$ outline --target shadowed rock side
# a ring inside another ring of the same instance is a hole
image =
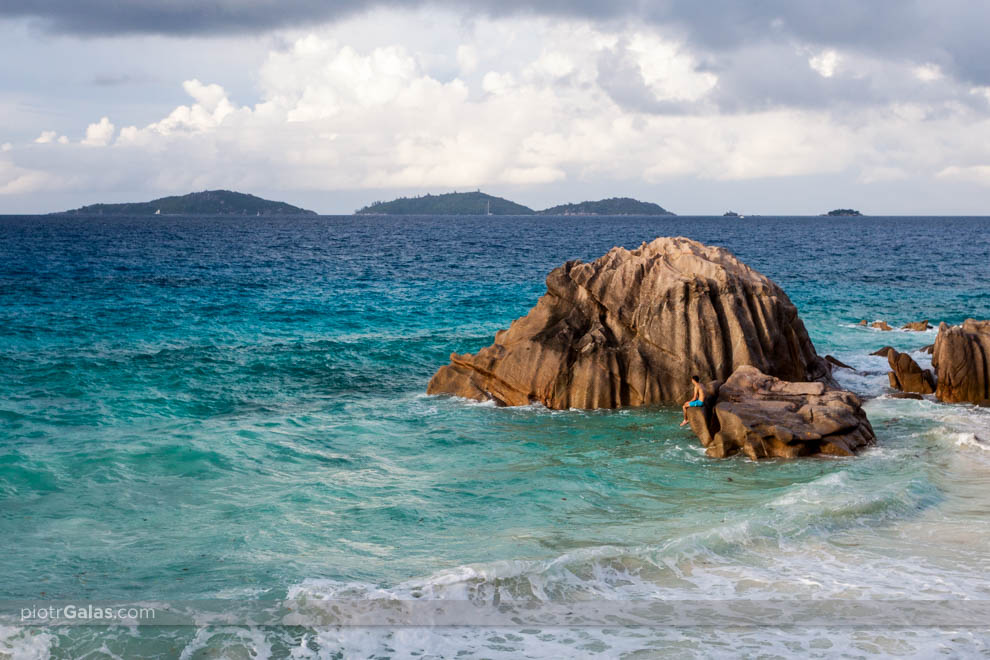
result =
[[[936,388],[935,378],[930,370],[921,368],[907,353],[900,353],[891,347],[887,353],[887,357],[891,370],[888,374],[890,387],[907,393],[928,394],[934,393]]]
[[[699,439],[704,447],[710,446],[713,441],[713,434],[718,428],[718,423],[715,417],[715,406],[722,383],[719,379],[702,384],[703,400],[703,407],[689,407],[686,414],[691,429]]]
[[[754,367],[741,366],[718,389],[714,406],[714,415],[707,416],[701,407],[688,411],[692,427],[710,457],[721,458],[741,453],[754,460],[765,458],[793,458],[817,455],[849,456],[875,441],[875,435],[857,396],[847,391],[831,389],[821,382],[787,382],[762,373]]]
[[[936,396],[940,401],[951,403],[968,402],[983,405],[990,405],[990,321],[980,321],[968,319],[960,326],[950,326],[944,323],[940,324],[932,355],[932,364],[938,376]]]
[[[475,354],[451,355],[451,364],[440,368],[428,384],[428,393],[454,395],[506,405],[523,405],[536,401],[552,409],[580,408],[591,409],[685,401],[691,394],[691,376],[697,374],[703,381],[726,379],[739,365],[749,365],[789,380],[830,379],[828,368],[816,353],[796,309],[780,287],[740,261],[727,250],[683,238],[659,238],[632,251],[616,247],[592,263],[571,261],[553,270],[546,279],[547,292],[527,315],[496,334],[494,343]]]

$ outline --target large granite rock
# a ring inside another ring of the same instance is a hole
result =
[[[930,370],[921,368],[907,353],[902,353],[891,348],[887,354],[888,363],[891,369],[888,373],[888,377],[891,388],[910,393],[925,394],[931,394],[935,392],[936,386],[935,378]]]
[[[819,455],[849,456],[875,441],[875,435],[857,396],[851,392],[830,388],[821,382],[788,382],[765,374],[750,366],[741,366],[719,387],[714,405],[714,415],[707,418],[702,408],[689,410],[689,422],[710,457],[720,458],[742,453],[754,460],[773,457],[790,458]]]
[[[528,314],[495,335],[495,343],[474,354],[451,354],[451,364],[440,368],[429,382],[428,393],[454,395],[481,400],[490,399],[501,405],[522,405],[536,401],[550,408],[610,408],[687,400],[692,394],[692,374],[705,381],[726,379],[740,365],[753,365],[762,371],[795,381],[830,379],[828,368],[816,353],[796,309],[782,289],[765,276],[745,265],[727,250],[680,238],[659,238],[632,250],[617,247],[593,262],[571,261],[553,270],[546,279],[547,291]]]
[[[990,406],[990,320],[980,321],[969,319],[959,326],[950,326],[945,323],[940,324],[933,351],[932,363],[938,377],[936,396],[940,401],[951,403],[966,402]]]

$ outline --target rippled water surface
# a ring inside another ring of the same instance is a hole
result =
[[[0,218],[0,599],[275,599],[298,596],[503,599],[990,598],[990,411],[887,397],[885,360],[868,354],[886,343],[911,352],[934,340],[935,333],[881,332],[855,326],[860,319],[885,319],[895,326],[923,318],[956,323],[968,317],[990,318],[990,219],[976,218],[247,218]],[[596,412],[506,409],[423,395],[428,378],[453,352],[475,351],[535,303],[547,271],[569,259],[591,260],[615,245],[633,247],[662,235],[682,235],[727,248],[780,284],[797,305],[820,354],[831,353],[863,372],[841,375],[843,384],[863,395],[880,444],[856,459],[757,463],[707,459],[672,407]],[[636,652],[697,657],[724,655],[980,655],[990,639],[987,629],[851,630],[742,629],[403,629],[127,628],[0,629],[0,657],[289,657],[614,656]]]

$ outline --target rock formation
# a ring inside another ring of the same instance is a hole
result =
[[[429,382],[428,393],[454,395],[506,405],[524,405],[534,401],[551,408],[610,408],[687,400],[691,395],[691,375],[706,381],[726,379],[740,365],[752,365],[763,371],[795,382],[831,378],[823,360],[818,357],[794,305],[778,285],[740,261],[726,249],[680,238],[659,238],[632,250],[616,247],[590,264],[575,260],[553,270],[546,278],[547,291],[529,313],[495,335],[495,343],[474,354],[451,355],[451,364],[441,367]]]
[[[918,364],[906,353],[901,353],[891,348],[886,356],[891,369],[888,375],[891,388],[910,393],[925,394],[933,394],[936,388],[935,378],[931,371],[927,369],[922,370]]]
[[[921,321],[908,323],[902,327],[903,330],[918,331],[926,331],[931,328],[929,321],[926,319]]]
[[[875,329],[879,329],[885,331],[892,331],[893,327],[889,325],[886,321],[879,320],[872,323],[868,326]]]
[[[821,382],[787,382],[762,373],[754,367],[741,366],[718,388],[712,415],[701,408],[689,409],[689,422],[709,456],[719,458],[741,453],[754,460],[773,457],[790,458],[817,455],[849,456],[875,441],[875,435],[857,396],[851,392],[830,388]]]
[[[878,356],[887,357],[890,351],[896,351],[893,347],[889,346],[885,346],[880,349],[869,354],[873,356]]]
[[[940,324],[933,351],[932,364],[938,376],[936,395],[940,401],[951,403],[968,402],[983,405],[990,405],[990,320],[980,321],[969,319],[959,326],[950,326],[945,323]]]

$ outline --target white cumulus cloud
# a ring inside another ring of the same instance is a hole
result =
[[[110,121],[108,117],[104,116],[96,123],[91,124],[87,127],[85,137],[82,141],[82,145],[93,146],[106,146],[112,141],[115,131],[115,126]]]
[[[818,54],[811,57],[808,61],[811,68],[824,78],[830,78],[834,76],[840,63],[840,56],[838,52],[832,49],[827,49]]]

